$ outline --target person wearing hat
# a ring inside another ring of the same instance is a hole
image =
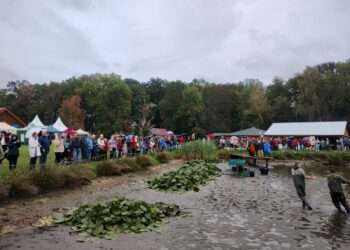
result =
[[[306,175],[304,170],[300,167],[300,163],[295,163],[294,167],[292,169],[292,174],[293,182],[297,192],[298,197],[301,199],[303,208],[307,208],[308,210],[312,210],[312,208],[308,203],[306,199],[305,184],[305,179],[315,179],[315,177],[307,176]]]
[[[340,212],[343,212],[341,205],[342,204],[346,210],[347,213],[350,213],[350,208],[343,191],[342,184],[350,184],[350,181],[346,179],[342,176],[341,175],[336,173],[336,170],[334,166],[330,166],[329,171],[331,172],[330,173],[327,177],[328,185],[330,192],[331,198],[334,205]]]

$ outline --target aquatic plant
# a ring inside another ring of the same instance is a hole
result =
[[[137,233],[153,231],[157,230],[160,222],[162,222],[165,217],[176,216],[180,214],[180,208],[176,205],[171,205],[158,202],[159,203],[149,204],[141,200],[131,200],[121,197],[117,197],[112,200],[86,204],[72,210],[64,214],[54,214],[56,224],[57,223],[64,223],[72,226],[72,230],[79,232],[85,232],[92,236],[107,239],[113,239],[117,233]]]
[[[197,160],[188,162],[181,167],[177,170],[168,172],[159,177],[152,180],[147,181],[148,186],[149,188],[161,191],[179,192],[183,192],[192,190],[195,191],[199,191],[200,185],[205,185],[210,181],[221,175],[221,170],[213,164],[202,161]]]

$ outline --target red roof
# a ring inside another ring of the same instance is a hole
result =
[[[160,128],[154,128],[150,129],[150,134],[158,136],[168,136],[168,131],[166,129]]]

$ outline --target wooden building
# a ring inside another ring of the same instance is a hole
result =
[[[5,122],[10,125],[17,128],[21,128],[26,126],[26,125],[22,120],[9,110],[8,109],[4,107],[0,107],[0,122]]]

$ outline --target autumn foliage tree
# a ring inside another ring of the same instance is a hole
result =
[[[67,124],[70,129],[76,130],[80,128],[84,129],[84,122],[86,115],[86,111],[80,107],[81,98],[77,95],[75,95],[68,99],[63,101],[59,111],[61,119]]]

